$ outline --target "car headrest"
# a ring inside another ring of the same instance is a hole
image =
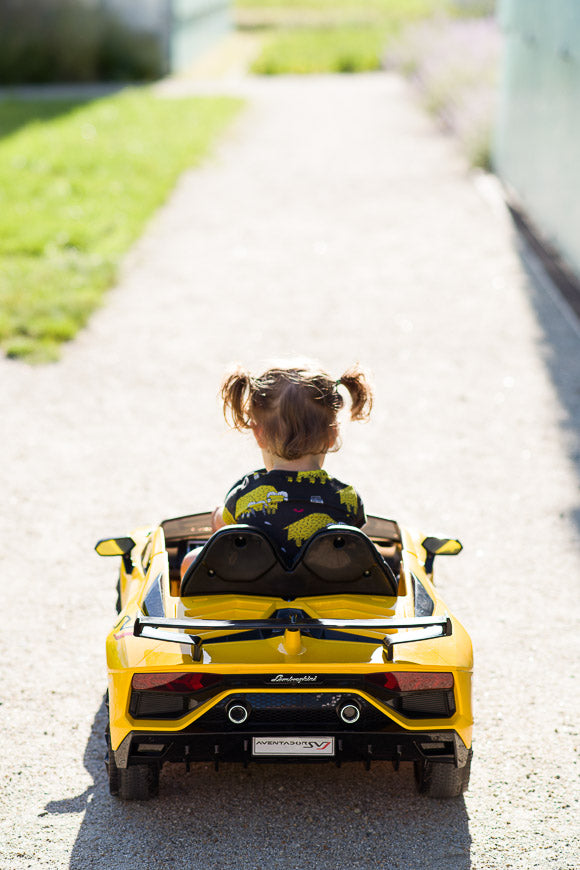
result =
[[[211,578],[232,583],[241,583],[258,579],[272,568],[278,560],[272,545],[265,534],[252,526],[238,525],[234,527],[226,527],[217,531],[206,544],[195,560],[188,568],[181,582],[181,596],[195,594],[196,586]]]
[[[336,524],[326,527],[315,534],[298,554],[292,565],[285,565],[265,533],[256,527],[241,524],[220,529],[208,541],[184,574],[180,593],[182,597],[213,594],[247,594],[292,597],[335,594],[362,594],[382,596],[397,595],[397,583],[394,573],[367,536],[358,528]]]
[[[357,528],[334,524],[318,532],[307,544],[301,557],[302,564],[310,571],[323,581],[340,584],[356,583],[364,578],[374,578],[378,583],[390,587],[381,594],[397,594],[397,582],[393,572],[367,536]]]

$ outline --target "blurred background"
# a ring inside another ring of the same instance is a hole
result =
[[[149,85],[167,76],[190,77],[203,69],[221,77],[241,72],[259,75],[334,73],[351,74],[368,70],[397,69],[411,80],[427,111],[459,142],[469,166],[498,175],[517,224],[531,239],[571,303],[580,313],[580,215],[578,143],[580,139],[580,3],[571,0],[397,0],[26,0],[0,0],[0,343],[6,355],[40,362],[58,358],[60,343],[72,339],[101,301],[103,292],[114,283],[121,258],[186,166],[196,164],[222,123],[213,116],[235,111],[223,105],[201,123],[207,130],[207,142],[174,141],[185,136],[178,124],[174,131],[157,102],[148,101]],[[146,170],[152,188],[142,202],[129,178]],[[68,137],[66,119],[73,116],[81,134]],[[107,109],[96,118],[97,101],[108,98]]]
[[[578,386],[578,322],[530,258],[503,204],[505,200],[573,305],[580,297],[579,168],[580,0],[83,0],[0,0],[0,407],[3,628],[0,634],[1,725],[7,786],[0,795],[0,828],[6,827],[5,869],[142,867],[145,854],[160,867],[303,867],[372,867],[498,870],[580,866],[572,793],[578,722],[575,658],[578,636],[573,605],[580,549],[580,394]],[[250,367],[275,354],[314,352],[338,375],[357,357],[375,373],[377,402],[369,426],[344,427],[344,447],[328,461],[330,472],[357,485],[368,511],[394,516],[430,533],[460,535],[466,552],[438,568],[438,582],[449,607],[464,619],[476,647],[476,759],[471,792],[446,807],[410,797],[412,771],[309,772],[228,772],[220,781],[209,768],[188,781],[168,773],[158,810],[136,807],[122,818],[106,792],[102,734],[105,726],[103,640],[114,617],[116,569],[93,553],[94,541],[161,518],[210,508],[257,459],[251,440],[225,428],[216,392],[226,366],[238,358]]]

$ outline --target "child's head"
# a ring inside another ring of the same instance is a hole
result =
[[[273,454],[286,460],[295,460],[308,455],[326,454],[336,443],[338,434],[337,414],[345,402],[338,386],[346,387],[351,399],[351,420],[362,420],[368,418],[372,405],[372,390],[363,370],[357,365],[351,367],[336,381],[314,364],[308,363],[289,366],[271,367],[258,377],[239,367],[224,379],[221,391],[226,419],[238,430],[253,429],[260,446],[265,447]]]

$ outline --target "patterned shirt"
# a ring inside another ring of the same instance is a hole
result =
[[[271,470],[260,469],[237,481],[226,496],[223,517],[225,524],[245,523],[263,529],[284,557],[291,560],[308,539],[320,529],[332,523],[339,523],[360,527],[365,523],[366,519],[362,500],[354,488],[331,477],[323,470],[301,471]]]

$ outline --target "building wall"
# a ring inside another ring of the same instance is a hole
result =
[[[151,32],[163,29],[166,25],[171,0],[123,0],[97,0],[97,4],[104,8],[115,12],[121,20],[135,29]]]
[[[138,32],[155,33],[162,47],[165,60],[165,72],[177,71],[185,66],[231,28],[231,0],[97,0],[102,7],[113,11],[125,23]]]
[[[494,153],[495,170],[512,189],[520,203],[544,238],[560,252],[580,276],[580,0],[499,0],[499,18],[505,37]]]
[[[232,28],[231,5],[230,0],[172,0],[170,55],[169,63],[171,69],[176,70],[181,69],[218,39]]]

